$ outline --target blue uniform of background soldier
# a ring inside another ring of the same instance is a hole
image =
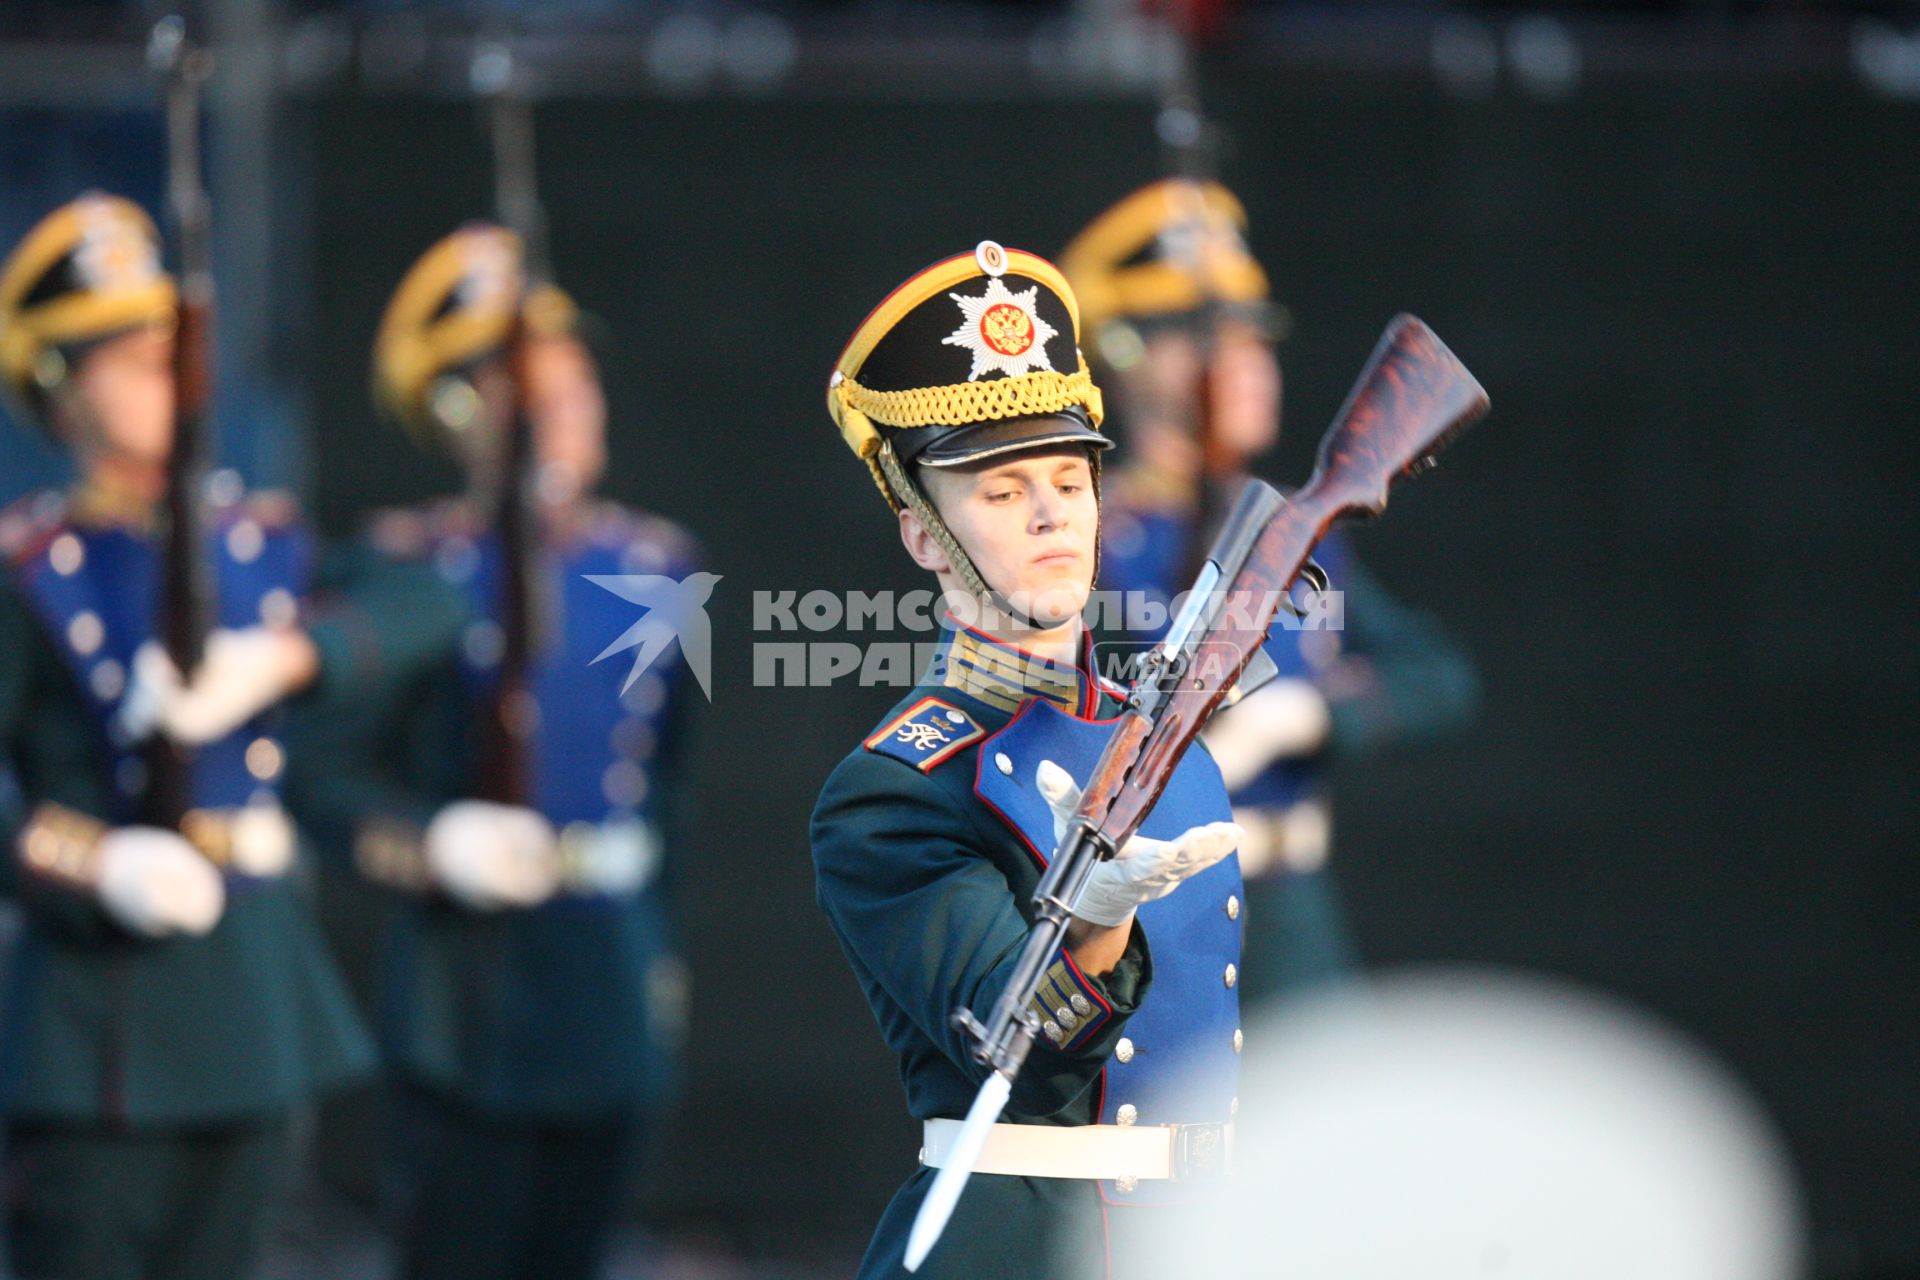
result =
[[[1031,927],[1031,894],[1117,714],[1114,688],[1096,679],[1081,614],[1098,564],[1100,399],[1078,350],[1078,314],[1064,278],[1045,260],[990,243],[921,271],[884,301],[847,345],[828,393],[833,418],[894,509],[908,555],[937,576],[955,611],[920,682],[832,772],[811,822],[818,898],[899,1064],[910,1112],[924,1123],[922,1159],[886,1210],[859,1272],[864,1278],[901,1276],[909,1227],[985,1074],[948,1018],[958,1006],[985,1012],[1000,993]],[[1242,1049],[1237,992],[1241,886],[1225,789],[1205,751],[1190,752],[1133,842],[1097,869],[1032,1005],[1042,1031],[951,1221],[918,1275],[973,1279],[1127,1275],[1134,1231],[1184,1212],[1224,1170]]]
[[[314,768],[297,776],[304,811],[330,844],[398,896],[382,981],[380,1026],[398,1090],[403,1129],[393,1166],[406,1274],[428,1280],[563,1280],[595,1274],[611,1226],[630,1199],[642,1139],[673,1083],[686,987],[672,936],[666,870],[684,840],[683,726],[693,689],[671,650],[633,678],[628,653],[604,653],[642,617],[647,583],[709,584],[688,534],[666,521],[589,497],[604,462],[604,405],[590,354],[577,336],[572,304],[553,287],[525,288],[516,237],[483,224],[453,234],[422,257],[397,290],[378,337],[374,376],[382,407],[429,443],[452,451],[470,480],[466,496],[376,517],[367,538],[383,556],[429,566],[467,602],[462,641],[393,704],[306,726]],[[515,399],[523,401],[534,439],[536,625],[522,715],[531,718],[524,801],[479,798],[483,727],[506,649],[502,544],[491,521]],[[523,314],[520,350],[508,351],[516,309]]]
[[[1129,445],[1129,465],[1112,483],[1107,510],[1101,588],[1163,603],[1191,584],[1198,557],[1254,460],[1279,439],[1281,375],[1272,347],[1289,320],[1269,302],[1267,278],[1241,239],[1246,217],[1238,201],[1220,185],[1168,179],[1136,192],[1095,219],[1066,249],[1061,262],[1081,296],[1088,330]],[[1277,622],[1266,647],[1280,677],[1214,718],[1205,734],[1247,833],[1240,857],[1248,879],[1247,996],[1252,1000],[1298,992],[1351,973],[1358,961],[1327,866],[1331,837],[1327,768],[1332,762],[1396,743],[1437,737],[1464,729],[1478,706],[1477,678],[1464,651],[1432,617],[1397,602],[1367,571],[1337,529],[1314,552],[1341,601],[1316,609],[1297,627]]]
[[[175,283],[159,270],[157,235],[148,217],[125,199],[91,194],[49,215],[0,268],[0,373],[15,407],[74,452],[80,481],[72,490],[27,496],[0,515],[0,765],[17,780],[0,882],[26,909],[0,1001],[0,1112],[5,1118],[8,1229],[15,1273],[27,1280],[236,1280],[246,1274],[288,1155],[288,1115],[315,1092],[369,1068],[371,1054],[310,915],[280,794],[287,766],[282,704],[294,698],[322,713],[380,698],[433,660],[457,632],[458,611],[424,575],[350,556],[325,563],[285,496],[246,496],[230,471],[209,483],[204,563],[215,611],[202,662],[183,678],[153,639],[161,606],[159,514],[174,435]],[[157,733],[191,748],[190,808],[175,828],[143,822],[143,741]]]

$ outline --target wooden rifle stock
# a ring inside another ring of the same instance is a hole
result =
[[[1478,381],[1423,322],[1403,314],[1391,322],[1321,444],[1312,477],[1269,520],[1239,572],[1223,583],[1223,604],[1192,650],[1192,661],[1131,762],[1114,761],[1104,779],[1098,771],[1083,795],[1083,812],[1109,840],[1120,843],[1133,833],[1157,800],[1178,761],[1266,639],[1275,616],[1317,544],[1337,520],[1350,516],[1374,517],[1384,511],[1392,483],[1430,467],[1437,452],[1486,411],[1489,401]]]
[[[210,55],[187,40],[183,20],[173,16],[156,25],[149,48],[150,62],[165,76],[169,153],[168,205],[180,255],[179,299],[174,339],[173,370],[176,400],[173,437],[167,461],[155,630],[164,650],[185,678],[199,665],[212,623],[212,591],[204,545],[203,494],[212,425],[213,299],[209,203],[201,167],[200,139],[201,91],[211,69]],[[142,821],[175,829],[191,806],[191,751],[156,731],[142,748],[147,777],[142,802]]]

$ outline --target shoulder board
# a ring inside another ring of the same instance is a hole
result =
[[[986,736],[987,732],[969,713],[939,698],[930,696],[918,700],[886,722],[863,742],[867,750],[899,759],[924,772],[951,758],[966,747]]]
[[[66,525],[66,504],[63,496],[55,490],[23,495],[0,509],[0,558],[11,564],[28,560]]]

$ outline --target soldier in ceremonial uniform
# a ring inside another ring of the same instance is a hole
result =
[[[589,496],[604,464],[605,401],[571,302],[554,287],[524,284],[519,239],[500,226],[470,225],[431,248],[399,285],[379,331],[373,369],[379,405],[425,444],[452,452],[470,483],[466,495],[376,517],[367,538],[380,554],[430,566],[465,597],[469,619],[461,645],[394,704],[310,727],[314,768],[296,779],[304,817],[368,877],[395,890],[399,904],[385,963],[382,1030],[405,1124],[395,1186],[406,1273],[421,1280],[582,1280],[595,1274],[608,1232],[630,1197],[642,1140],[673,1083],[686,996],[668,908],[667,857],[685,846],[688,687],[682,662],[659,660],[634,678],[616,650],[643,610],[594,580],[706,583],[691,536],[669,521]],[[503,474],[516,401],[524,403],[532,433],[539,612],[524,713],[533,716],[528,793],[510,802],[481,791],[482,724],[506,648],[504,546],[492,520]]]
[[[935,574],[953,607],[929,671],[829,777],[811,821],[818,897],[899,1063],[910,1112],[926,1126],[921,1162],[888,1207],[861,1268],[862,1277],[901,1276],[907,1231],[985,1074],[948,1018],[956,1008],[989,1009],[1031,927],[1030,896],[1107,735],[1118,691],[1096,677],[1081,614],[1096,575],[1100,528],[1101,399],[1081,356],[1075,299],[1063,276],[1043,259],[989,242],[916,274],[881,302],[843,351],[827,393],[831,416],[897,516],[899,536],[916,565]],[[950,1224],[918,1274],[979,1279],[1126,1274],[1131,1230],[1198,1196],[1219,1167],[1237,1102],[1239,879],[1225,787],[1203,749],[1189,753],[1137,838],[1096,872],[1033,1006],[1042,1030]]]
[[[1117,477],[1109,504],[1102,587],[1166,600],[1190,586],[1209,513],[1224,513],[1253,460],[1278,442],[1282,374],[1274,350],[1288,317],[1270,302],[1267,277],[1244,244],[1245,213],[1239,201],[1221,185],[1170,178],[1137,191],[1098,217],[1064,251],[1061,264],[1081,297],[1087,333],[1125,429],[1133,464]],[[1298,992],[1350,973],[1356,960],[1327,864],[1331,833],[1327,765],[1387,744],[1456,733],[1472,719],[1478,700],[1476,676],[1463,650],[1433,619],[1394,600],[1365,569],[1337,530],[1314,553],[1343,599],[1343,628],[1275,625],[1266,648],[1281,676],[1213,719],[1206,739],[1233,795],[1235,817],[1248,831],[1239,856],[1248,881],[1247,998]]]
[[[161,607],[156,521],[174,436],[176,285],[161,269],[154,225],[132,202],[93,193],[49,215],[0,266],[0,378],[14,406],[74,453],[80,480],[70,492],[29,495],[0,515],[0,761],[19,779],[23,825],[7,833],[0,883],[26,910],[0,1011],[0,1111],[4,1111],[12,1262],[20,1280],[218,1280],[245,1274],[287,1152],[288,1114],[314,1093],[371,1067],[371,1049],[320,940],[296,875],[294,833],[277,800],[286,767],[279,706],[291,697],[326,707],[380,695],[385,682],[450,643],[460,616],[410,574],[339,574],[351,591],[326,602],[312,543],[287,497],[243,494],[232,472],[213,475],[205,565],[216,617],[201,666],[184,678],[152,639]],[[193,747],[188,812],[175,830],[142,823],[143,742],[154,733]]]

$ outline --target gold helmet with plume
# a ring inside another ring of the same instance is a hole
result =
[[[1137,358],[1141,330],[1160,322],[1185,322],[1204,309],[1217,308],[1253,321],[1275,339],[1284,338],[1288,323],[1285,311],[1270,302],[1268,278],[1245,244],[1246,213],[1240,201],[1220,183],[1169,177],[1134,192],[1095,218],[1063,251],[1060,264],[1079,297],[1090,344],[1109,366],[1125,369]]]
[[[390,417],[428,444],[469,427],[478,417],[479,395],[468,374],[476,364],[502,352],[512,337],[517,313],[535,336],[563,336],[576,332],[578,310],[564,291],[547,283],[528,290],[520,238],[504,226],[473,222],[433,245],[404,276],[386,309],[374,345],[372,379],[375,402]]]
[[[988,586],[913,478],[913,466],[952,467],[1022,450],[1067,444],[1087,446],[1097,488],[1100,452],[1113,443],[1098,430],[1103,417],[1102,398],[1080,349],[1080,316],[1073,289],[1055,265],[1035,255],[983,240],[973,252],[948,258],[917,273],[889,294],[860,325],[838,359],[827,389],[827,407],[847,446],[863,461],[892,509],[912,509],[940,542],[969,590],[1020,616]]]
[[[95,342],[148,327],[170,333],[177,323],[178,294],[175,282],[161,267],[161,239],[152,219],[137,205],[122,197],[92,191],[50,213],[36,225],[0,266],[0,383],[25,418],[45,426],[48,398],[66,379],[79,353]]]

